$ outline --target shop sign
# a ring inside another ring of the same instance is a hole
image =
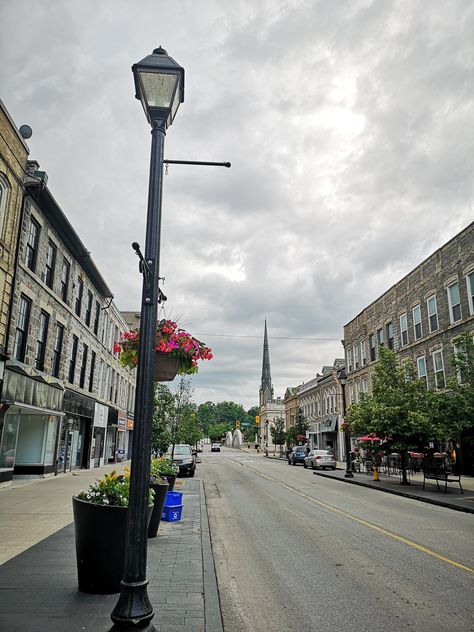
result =
[[[117,423],[119,431],[120,430],[125,430],[127,426],[127,418],[126,414],[120,411],[118,413],[118,418]]]
[[[93,422],[93,426],[96,427],[107,428],[108,410],[108,406],[95,402],[95,406]]]
[[[326,432],[335,432],[337,427],[337,423],[338,417],[336,416],[330,416],[332,417],[328,417],[322,421],[321,420],[320,429],[321,433]]]
[[[132,430],[133,430],[134,426],[134,420],[129,418],[127,420],[127,429]]]

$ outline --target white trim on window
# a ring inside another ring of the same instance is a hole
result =
[[[429,296],[426,301],[428,318],[429,328],[430,333],[437,331],[439,327],[438,314],[437,302],[435,293],[434,295]]]
[[[474,315],[474,270],[466,274],[466,282],[470,315]]]
[[[414,336],[415,340],[419,340],[423,335],[422,327],[421,312],[421,307],[419,303],[412,308],[413,328]]]
[[[421,356],[416,358],[418,375],[419,379],[423,379],[425,382],[427,388],[428,386],[427,374],[426,363],[426,358],[425,356]]]
[[[444,365],[443,354],[441,349],[432,352],[433,368],[434,373],[436,388],[440,389],[445,387],[445,374]]]
[[[460,300],[459,285],[458,281],[456,281],[446,287],[447,292],[449,309],[450,319],[451,324],[452,324],[462,319],[462,316]]]

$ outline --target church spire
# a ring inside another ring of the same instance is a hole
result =
[[[273,400],[274,393],[272,385],[271,376],[270,365],[269,350],[267,330],[267,323],[265,318],[264,336],[263,353],[262,374],[260,392],[260,406],[264,406],[268,402]]]

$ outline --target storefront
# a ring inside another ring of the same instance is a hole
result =
[[[127,458],[127,434],[128,436],[127,427],[127,415],[120,410],[118,413],[117,425],[116,446],[115,450],[116,454],[116,461],[120,462]]]
[[[329,415],[324,417],[320,423],[320,435],[321,439],[319,447],[321,449],[331,450],[337,458],[340,458],[339,449],[338,432],[337,434],[338,426],[338,415]]]
[[[310,424],[307,432],[308,438],[308,446],[310,450],[317,449],[319,444],[318,443],[319,423],[314,423]]]
[[[48,476],[55,473],[55,459],[58,443],[58,433],[62,416],[63,386],[58,380],[14,360],[8,360],[5,368],[0,411],[0,482],[11,480],[14,475]]]
[[[90,468],[104,466],[105,452],[105,446],[107,427],[109,408],[108,406],[95,402],[95,406],[93,422],[93,429],[90,456]]]
[[[130,417],[127,417],[127,422],[126,445],[125,452],[127,455],[127,459],[131,459],[132,457],[133,434],[134,424],[134,419]]]
[[[95,409],[95,400],[66,388],[63,400],[64,418],[61,427],[57,461],[57,473],[77,468],[90,468],[90,454],[92,435],[92,425]]]

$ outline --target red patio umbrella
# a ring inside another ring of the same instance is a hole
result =
[[[370,435],[366,435],[366,436],[358,438],[357,441],[381,441],[381,439],[375,436]]]

